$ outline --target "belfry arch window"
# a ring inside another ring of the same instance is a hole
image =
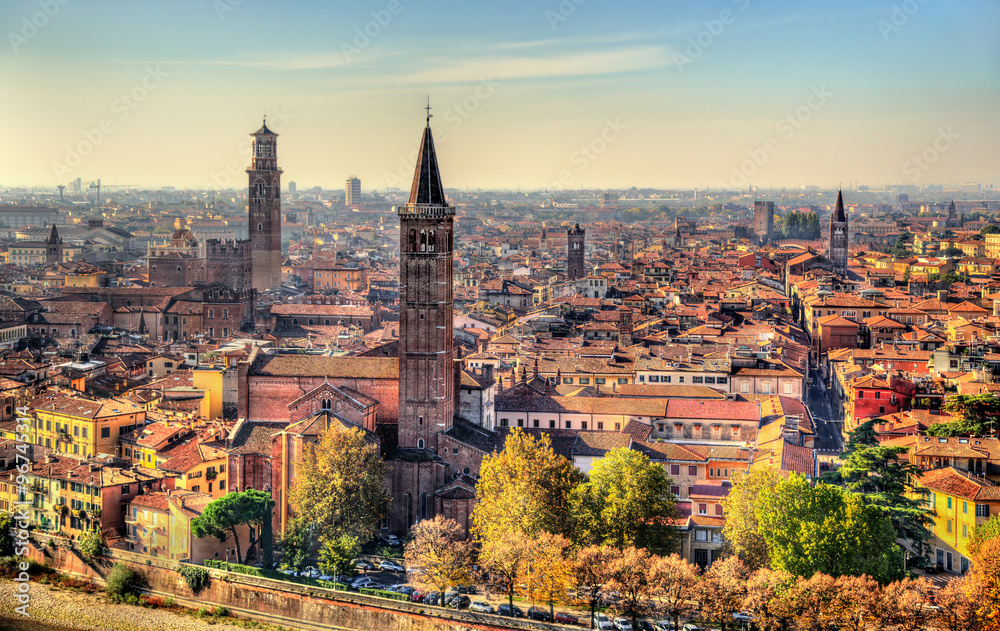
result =
[[[409,246],[408,251],[417,251],[416,238],[416,229],[410,229],[408,238]]]
[[[256,186],[256,197],[261,198],[265,197],[266,191],[266,184],[262,183],[258,183],[254,186]]]
[[[417,448],[419,449],[423,449],[425,444],[423,439],[418,439],[417,444]]]
[[[425,230],[420,230],[420,252],[427,252],[427,235]]]
[[[430,229],[428,239],[428,252],[435,252],[436,242],[436,231]]]
[[[321,404],[321,409],[325,411],[329,411],[332,410],[332,400],[330,399],[322,399]]]
[[[258,231],[258,232],[262,232],[262,223],[259,223],[257,227]]]

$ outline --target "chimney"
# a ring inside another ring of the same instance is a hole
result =
[[[936,293],[939,301],[943,303],[948,301],[949,293],[951,293],[947,290],[938,290]]]

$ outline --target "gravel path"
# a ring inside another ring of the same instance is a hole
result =
[[[185,616],[161,610],[134,606],[108,603],[103,596],[68,590],[59,590],[45,585],[31,584],[30,592],[31,600],[29,607],[30,619],[81,631],[186,631],[208,629],[215,631],[246,631],[243,627],[219,623],[211,624],[190,616]],[[5,628],[4,620],[23,620],[22,616],[14,611],[17,604],[14,598],[15,582],[7,580],[0,580],[0,629]]]

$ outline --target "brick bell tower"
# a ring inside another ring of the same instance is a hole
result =
[[[248,200],[252,287],[260,292],[280,289],[281,279],[281,217],[280,184],[281,169],[276,165],[276,134],[266,127],[266,118],[261,128],[252,134],[251,164],[247,171],[249,177]]]
[[[446,202],[439,171],[428,115],[427,124],[424,130],[409,199],[406,205],[395,208],[400,220],[400,339],[399,428],[398,443],[401,448],[421,448],[437,451],[436,435],[451,427],[454,409],[453,276],[453,238],[455,209]]]
[[[408,203],[395,208],[400,220],[400,306],[398,447],[392,465],[391,481],[392,509],[390,530],[404,533],[416,522],[433,517],[441,507],[435,492],[445,481],[446,465],[438,452],[438,436],[452,427],[455,404],[455,349],[453,339],[453,238],[455,209],[447,203],[442,185],[429,121],[431,117],[428,106],[427,125],[424,129]]]

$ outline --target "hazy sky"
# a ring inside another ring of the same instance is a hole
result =
[[[407,185],[429,95],[445,186],[515,188],[780,186],[981,181],[1000,185],[1000,4],[994,0],[771,0],[679,1],[573,0],[376,0],[361,2],[234,0],[3,0],[0,14],[7,45],[0,45],[0,110],[9,135],[0,159],[0,186],[46,185],[101,178],[105,184],[246,187],[247,135],[259,127],[263,111],[279,137],[279,164],[298,187],[341,187],[348,174],[360,176],[364,190]]]

